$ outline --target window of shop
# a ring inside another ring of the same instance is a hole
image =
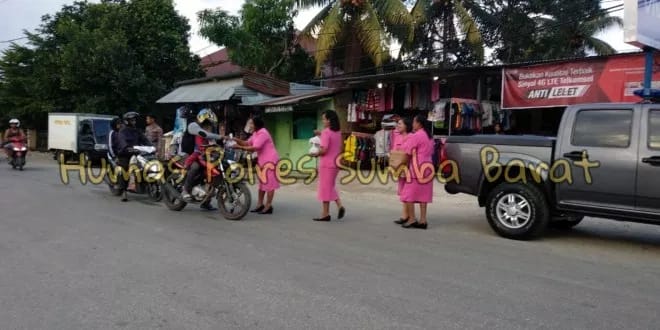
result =
[[[648,122],[649,127],[648,144],[649,148],[654,149],[660,149],[660,110],[651,110],[649,113],[649,124]]]
[[[576,146],[614,148],[627,148],[630,144],[633,114],[632,110],[584,110],[577,113],[572,140],[572,145]]]
[[[317,129],[317,116],[316,112],[297,112],[293,111],[293,130],[292,135],[293,139],[308,139],[314,136],[314,130]]]

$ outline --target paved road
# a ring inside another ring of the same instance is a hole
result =
[[[472,198],[446,195],[438,188],[438,198],[431,208],[430,230],[403,230],[392,223],[400,210],[395,198],[383,188],[353,187],[354,192],[342,192],[349,212],[345,221],[318,224],[309,220],[319,212],[311,186],[287,186],[278,193],[274,216],[249,216],[240,222],[220,221],[218,215],[192,208],[176,213],[137,197],[126,204],[111,196],[103,186],[62,185],[52,160],[32,158],[25,172],[12,171],[3,163],[0,170],[0,329],[434,329],[543,329],[547,328],[652,329],[660,324],[660,227],[604,222],[590,219],[569,233],[550,232],[544,239],[533,242],[519,242],[499,238],[492,233]]]

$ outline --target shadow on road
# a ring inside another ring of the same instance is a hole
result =
[[[660,231],[655,227],[651,225],[635,224],[628,227],[624,224],[620,223],[608,224],[609,220],[604,221],[596,220],[591,223],[583,226],[579,226],[569,230],[562,230],[552,229],[548,230],[542,239],[555,243],[561,240],[568,242],[578,241],[591,245],[606,245],[610,248],[614,248],[612,244],[631,246],[636,245],[645,249],[651,248],[660,252]]]

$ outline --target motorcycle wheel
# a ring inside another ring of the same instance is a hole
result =
[[[110,191],[113,196],[119,196],[123,193],[122,189],[116,188],[115,184],[113,182],[110,177],[110,173],[107,173],[105,177],[105,180],[108,186]]]
[[[180,174],[173,174],[168,177],[166,181],[161,187],[161,192],[165,203],[168,209],[175,211],[181,211],[186,207],[187,203],[171,193],[170,189],[176,190],[180,194],[182,190],[183,184],[183,180],[179,183],[176,182],[180,179]]]
[[[150,199],[155,202],[160,202],[163,198],[163,194],[161,185],[158,183],[150,183],[148,186],[148,194]]]
[[[242,219],[248,212],[251,205],[251,193],[246,183],[244,181],[236,184],[230,184],[230,187],[233,187],[233,196],[230,196],[230,192],[223,190],[220,191],[217,198],[218,208],[225,219],[237,221]],[[244,201],[240,201],[241,197]]]

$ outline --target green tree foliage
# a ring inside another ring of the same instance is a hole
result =
[[[343,70],[348,73],[356,72],[360,69],[363,58],[368,57],[376,68],[380,68],[388,61],[390,49],[389,45],[390,41],[395,40],[403,44],[408,44],[412,42],[414,37],[414,20],[403,1],[399,0],[297,0],[297,5],[302,8],[308,8],[316,6],[325,6],[312,20],[303,31],[308,34],[318,33],[317,51],[315,55],[316,67],[316,75],[320,74],[322,66],[332,57],[333,51],[342,47],[343,55]]]
[[[29,123],[43,128],[47,114],[52,111],[120,114],[130,109],[144,112],[154,109],[156,100],[164,95],[177,81],[203,76],[198,57],[190,53],[188,45],[189,25],[186,18],[178,15],[171,0],[105,0],[97,4],[78,2],[65,6],[53,16],[47,15],[42,18],[42,26],[34,33],[25,32],[30,41],[26,47],[14,45],[7,50],[0,61],[1,82],[0,91],[3,118],[18,117]]]
[[[614,54],[614,50],[610,45],[594,37],[598,33],[614,25],[621,26],[622,22],[618,17],[610,16],[610,13],[602,9],[601,0],[464,0],[466,8],[473,14],[482,29],[486,46],[493,49],[493,60],[502,63],[511,63],[538,60],[579,57],[587,55],[591,52],[601,55]]]
[[[452,0],[443,1],[425,0],[407,0],[406,3],[413,6],[411,10],[415,25],[415,34],[413,43],[409,46],[404,44],[401,56],[413,67],[433,65],[439,65],[447,67],[481,65],[484,59],[484,43],[480,29],[473,15],[464,5],[464,1]]]
[[[227,47],[230,59],[234,63],[244,68],[258,72],[272,75],[281,79],[293,81],[306,80],[313,72],[313,63],[310,56],[305,52],[297,42],[293,19],[297,14],[292,0],[247,0],[243,6],[239,16],[233,16],[221,9],[201,11],[198,15],[201,27],[200,34],[216,44]]]
[[[592,52],[598,55],[609,55],[617,53],[609,44],[595,37],[596,34],[613,26],[623,27],[623,21],[618,17],[610,16],[608,12],[602,8],[600,0],[564,1],[555,0],[544,3],[544,12],[547,16],[536,18],[539,26],[538,40],[539,50],[546,49],[537,54],[536,58],[548,59],[582,57]]]

